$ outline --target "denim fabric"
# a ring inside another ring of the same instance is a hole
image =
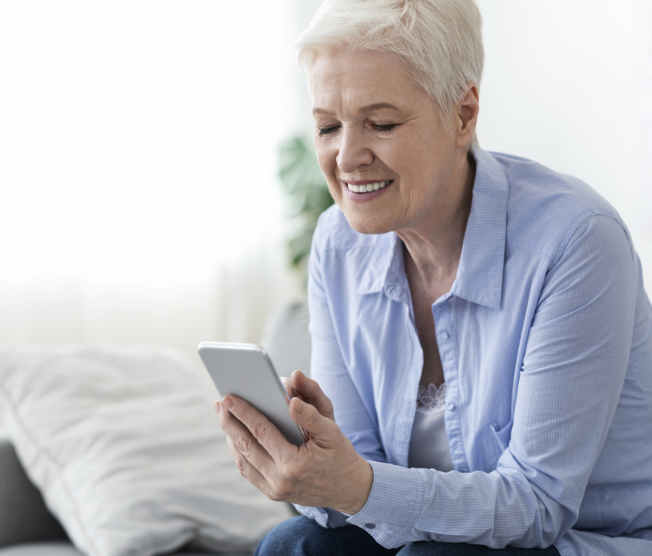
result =
[[[502,549],[491,549],[483,546],[461,543],[453,544],[433,542],[419,542],[411,543],[399,549],[387,549],[378,544],[371,535],[359,527],[349,526],[333,529],[323,528],[311,519],[301,516],[283,522],[269,533],[261,542],[256,551],[255,556],[386,556],[394,555],[403,556],[473,556],[480,555],[503,556],[559,556],[559,552],[552,546],[546,549],[528,549],[509,547]]]
[[[300,515],[280,524],[269,533],[258,546],[254,556],[388,556],[397,554],[400,549],[386,549],[376,542],[373,537],[361,528],[354,526],[349,526],[333,529],[327,529],[322,527],[313,520]]]

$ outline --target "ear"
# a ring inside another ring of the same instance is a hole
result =
[[[479,112],[479,92],[477,86],[471,83],[465,94],[457,106],[456,115],[457,139],[457,148],[468,146],[472,141],[476,126]]]

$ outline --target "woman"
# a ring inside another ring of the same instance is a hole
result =
[[[308,68],[316,126],[315,147],[336,205],[321,216],[309,262],[313,381],[296,371],[292,376],[290,414],[313,438],[300,448],[290,445],[264,417],[240,399],[228,397],[215,405],[240,472],[271,499],[293,502],[303,515],[277,527],[260,545],[257,554],[477,554],[493,548],[492,554],[652,555],[652,312],[643,288],[640,266],[625,225],[613,208],[585,184],[524,159],[484,152],[474,142],[483,54],[479,12],[472,0],[327,0],[298,42],[302,63]]]

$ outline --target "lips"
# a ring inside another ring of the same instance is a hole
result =
[[[366,193],[379,190],[385,187],[390,184],[392,180],[383,180],[385,181],[369,182],[356,182],[352,183],[348,182],[344,182],[349,190],[354,193]]]

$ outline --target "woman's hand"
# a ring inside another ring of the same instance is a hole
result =
[[[289,410],[292,420],[309,434],[310,439],[299,447],[289,443],[268,419],[242,399],[234,396],[227,396],[220,402],[214,402],[222,428],[227,435],[228,446],[241,474],[269,498],[276,501],[284,501],[307,506],[326,507],[350,514],[356,514],[364,506],[371,490],[373,475],[371,467],[355,450],[352,444],[344,435],[334,421],[332,404],[316,383],[298,371],[294,371],[290,383],[285,386],[296,395],[289,404]]]
[[[285,377],[280,377],[290,399],[297,397],[316,408],[320,414],[335,422],[332,402],[323,392],[316,381],[312,380],[300,371],[296,369],[292,374],[291,378]]]

